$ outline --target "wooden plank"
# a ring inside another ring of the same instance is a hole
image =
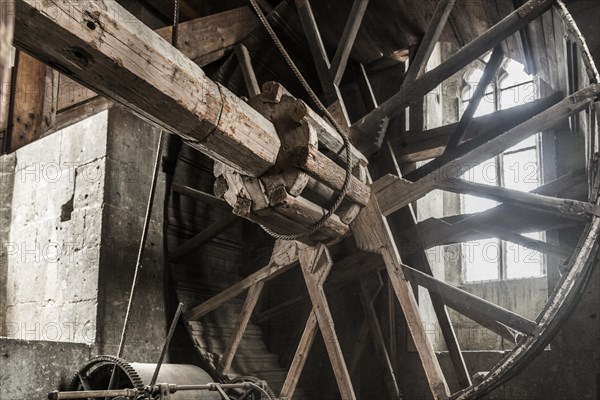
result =
[[[391,399],[399,399],[402,397],[399,389],[394,370],[385,343],[375,308],[373,304],[375,297],[371,295],[371,291],[367,280],[360,280],[360,299],[371,333],[371,337],[375,346],[377,356],[381,363],[384,371],[384,381]],[[382,287],[381,278],[377,273],[376,277]]]
[[[8,152],[13,152],[22,147],[39,139],[53,123],[56,117],[58,93],[58,73],[39,61],[25,53],[19,52],[17,56],[15,77],[11,94],[11,103],[9,131],[6,137]]]
[[[450,396],[449,389],[434,350],[424,329],[415,297],[402,269],[400,255],[387,222],[380,209],[376,198],[373,194],[369,205],[364,208],[352,225],[354,234],[358,247],[365,251],[378,253],[382,255],[389,278],[404,314],[410,332],[419,355],[434,399],[446,399]]]
[[[369,0],[355,0],[352,7],[335,54],[332,60],[330,70],[334,85],[339,85],[341,81],[357,34],[359,30],[369,2]]]
[[[241,172],[251,176],[261,175],[275,163],[280,143],[273,125],[227,89],[207,78],[201,69],[115,2],[103,0],[70,4],[55,0],[42,3],[32,0],[18,0],[19,11],[16,15],[15,45],[39,59],[69,73],[72,78],[101,94],[122,104],[165,129],[182,135],[191,145],[211,157],[222,161]],[[35,27],[29,23],[33,18],[36,22]],[[120,23],[124,17],[129,23]]]
[[[332,261],[327,247],[322,244],[315,247],[300,248],[299,259],[300,263],[308,291],[318,323],[332,366],[334,375],[336,379],[342,400],[352,400],[356,398],[334,326],[334,322],[331,314],[323,287],[324,282],[332,267]]]
[[[283,399],[292,399],[310,351],[317,333],[318,323],[315,310],[313,309],[310,314],[307,321],[300,341],[297,348],[291,365],[283,385],[280,396]]]
[[[345,170],[329,158],[324,155],[317,149],[309,145],[308,147],[297,149],[292,158],[292,165],[302,169],[312,176],[318,181],[339,192],[343,188],[346,175]],[[352,201],[360,205],[365,206],[368,202],[370,195],[370,187],[354,176],[352,176],[347,190],[346,197]]]
[[[420,132],[409,132],[392,135],[391,142],[399,162],[412,162],[428,160],[442,155],[450,137],[458,127],[459,122]],[[523,122],[538,113],[553,105],[561,99],[561,94],[556,94],[528,103],[492,113],[484,116],[474,118],[469,129],[463,139],[468,140],[485,133],[492,137],[499,135]]]
[[[466,109],[465,110],[457,126],[455,131],[450,137],[445,148],[445,152],[447,152],[454,148],[461,142],[473,119],[474,115],[478,108],[482,99],[484,98],[488,87],[497,74],[498,71],[504,59],[504,53],[501,46],[496,46],[491,56],[484,69],[482,76],[475,89]]]
[[[409,68],[405,76],[403,84],[413,82],[421,76],[438,41],[445,27],[456,0],[443,0],[439,1],[423,38],[420,43],[417,51],[414,57],[411,61]]]
[[[467,194],[494,200],[502,203],[515,204],[535,210],[544,211],[563,217],[572,218],[581,221],[583,214],[600,216],[600,206],[592,203],[582,201],[552,197],[534,193],[521,191],[498,186],[490,185],[467,181],[462,179],[451,179],[437,183],[438,188],[456,193]]]
[[[259,20],[249,7],[240,7],[233,9],[180,23],[178,27],[178,49],[192,60],[205,60],[202,64],[214,57],[221,58],[224,52],[243,40],[249,32],[260,25]],[[171,43],[172,27],[168,26],[155,31],[168,42]]]
[[[520,29],[548,9],[554,1],[550,0],[529,0],[528,2],[502,20],[480,36],[459,50],[439,66],[414,81],[402,86],[399,92],[351,126],[354,136],[371,135],[376,132],[377,127],[384,118],[390,118],[401,112],[412,102],[423,97],[441,83],[489,50],[497,46],[505,39]]]
[[[89,100],[81,102],[70,108],[62,110],[59,110],[53,124],[44,133],[41,137],[44,137],[68,127],[109,109],[115,104],[111,101],[103,97],[97,96]]]
[[[219,372],[225,376],[229,371],[238,348],[256,305],[265,283],[264,281],[259,281],[250,287],[240,315],[234,328],[233,334],[227,347],[222,356],[219,367]]]
[[[421,286],[426,288],[431,292],[436,293],[441,296],[446,305],[454,309],[460,313],[485,326],[489,322],[499,322],[513,329],[528,335],[534,335],[539,326],[534,322],[510,311],[437,279],[408,266],[404,265],[402,267],[407,277]]]
[[[361,325],[353,345],[353,350],[348,362],[348,369],[351,376],[355,375],[360,360],[364,352],[369,336],[369,322],[365,319]]]
[[[252,61],[249,52],[247,48],[244,44],[240,43],[235,48],[236,55],[245,81],[248,92],[249,97],[251,98],[260,94],[261,92],[254,69],[252,65]]]
[[[510,130],[490,140],[486,135],[481,135],[460,145],[452,151],[448,152],[420,168],[408,174],[404,180],[393,176],[387,176],[373,183],[372,189],[379,202],[384,215],[388,215],[423,196],[435,188],[440,180],[460,177],[463,173],[490,158],[521,142],[528,137],[540,131],[546,131],[560,122],[586,108],[600,92],[600,84],[594,84],[577,92],[525,122]]]
[[[222,233],[241,220],[237,215],[231,214],[227,214],[224,218],[215,222],[172,251],[169,255],[169,261],[174,262],[178,260],[182,257],[197,249],[217,236]]]
[[[214,310],[226,302],[236,297],[259,281],[267,281],[272,279],[296,265],[298,260],[298,244],[295,242],[289,242],[277,241],[269,264],[261,269],[220,293],[214,296],[210,299],[186,312],[185,316],[188,321],[195,320]]]

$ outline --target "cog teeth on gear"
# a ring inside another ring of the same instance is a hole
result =
[[[133,384],[133,389],[144,390],[144,383],[138,374],[130,364],[124,360],[115,356],[101,355],[102,356],[97,356],[88,361],[85,366],[78,371],[71,380],[68,386],[69,391],[80,391],[80,376],[85,376],[88,371],[95,366],[108,363],[119,366],[123,372],[124,371],[128,378]],[[101,388],[93,388],[97,390]]]

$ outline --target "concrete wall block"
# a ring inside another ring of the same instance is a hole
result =
[[[62,163],[74,166],[80,166],[106,156],[107,142],[106,132],[107,132],[108,111],[105,111],[69,127],[61,131],[61,145],[60,150]]]
[[[99,208],[102,206],[104,198],[104,190],[106,167],[106,157],[102,157],[76,168],[75,177],[75,186],[73,204],[73,209],[79,209],[85,207],[92,207]]]

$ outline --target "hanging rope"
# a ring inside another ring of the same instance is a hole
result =
[[[346,163],[344,184],[336,201],[317,223],[308,228],[307,232],[286,235],[275,232],[266,227],[261,225],[262,229],[270,235],[278,239],[287,240],[298,240],[309,236],[320,230],[335,213],[343,201],[348,190],[352,174],[352,161],[351,144],[347,136],[338,123],[333,117],[322,103],[303,76],[273,29],[259,6],[255,0],[249,0],[252,6],[259,18],[262,24],[272,39],[279,51],[294,74],[317,107],[336,130],[342,138],[346,152]]]

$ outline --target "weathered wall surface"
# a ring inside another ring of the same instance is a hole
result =
[[[7,255],[6,282],[6,294],[4,334],[9,338],[93,343],[95,339],[97,288],[104,180],[104,160],[106,153],[106,130],[107,114],[103,113],[17,151],[13,186],[10,231],[4,247]]]

